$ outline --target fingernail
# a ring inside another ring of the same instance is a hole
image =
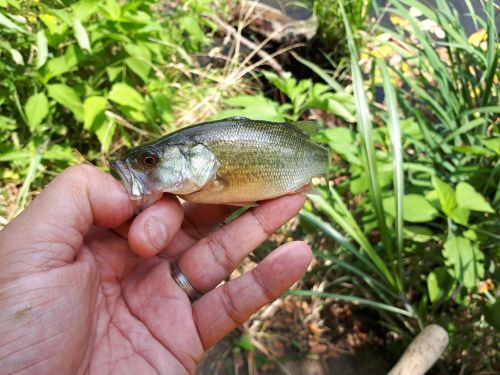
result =
[[[166,246],[168,239],[168,235],[167,226],[159,217],[154,216],[149,218],[146,222],[145,226],[145,230],[149,239],[151,243],[158,251],[162,250]]]

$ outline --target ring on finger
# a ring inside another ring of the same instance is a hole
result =
[[[170,267],[171,271],[171,275],[177,284],[187,295],[192,302],[196,301],[204,295],[196,289],[191,283],[187,277],[180,268],[177,262],[173,262]]]

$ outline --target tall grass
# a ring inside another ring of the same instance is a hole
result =
[[[364,81],[349,20],[341,0],[337,3],[344,23],[351,61],[352,85],[356,101],[357,119],[356,133],[360,143],[362,177],[367,181],[367,186],[358,197],[352,195],[352,165],[347,171],[351,176],[351,180],[328,188],[323,195],[310,198],[315,210],[301,212],[301,219],[316,228],[338,245],[337,249],[317,249],[317,255],[326,260],[341,274],[351,275],[355,288],[349,293],[323,291],[321,296],[338,300],[351,301],[378,309],[389,326],[397,331],[404,327],[412,331],[429,320],[439,320],[436,309],[458,304],[468,306],[463,296],[470,294],[492,307],[496,298],[478,296],[476,289],[482,279],[488,277],[483,261],[486,257],[490,265],[495,263],[495,245],[499,240],[491,228],[500,227],[500,221],[489,201],[498,210],[499,154],[498,93],[498,45],[492,1],[485,2],[486,20],[474,13],[470,16],[485,31],[482,43],[474,44],[465,33],[456,12],[445,1],[437,0],[436,9],[412,0],[395,0],[387,11],[404,26],[393,30],[377,27],[382,36],[373,40],[391,51],[391,57],[400,56],[397,62],[376,58],[372,59],[372,81]],[[392,166],[392,184],[381,177],[381,170],[389,161]],[[435,25],[431,29],[424,27],[415,10],[409,11],[412,6]],[[383,93],[384,101],[376,104],[373,95],[378,89]],[[333,173],[347,173],[344,167],[333,166]],[[313,292],[298,291],[302,295],[317,295]],[[464,203],[472,198],[478,206]]]

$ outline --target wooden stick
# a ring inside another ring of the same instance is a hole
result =
[[[442,327],[434,324],[428,326],[413,340],[397,363],[389,373],[388,375],[423,375],[430,369],[439,358],[444,351],[448,343],[448,334]]]

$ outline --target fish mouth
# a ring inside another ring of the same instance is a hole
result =
[[[135,200],[142,199],[146,195],[150,194],[144,175],[135,173],[130,167],[128,163],[121,160],[117,160],[110,163],[110,165],[117,173],[119,175],[128,194],[130,199]]]

